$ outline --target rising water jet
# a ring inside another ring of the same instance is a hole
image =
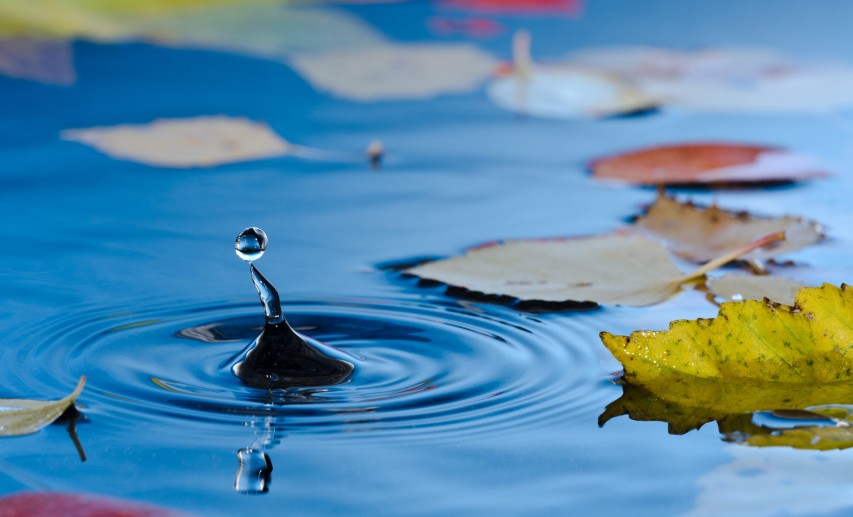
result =
[[[241,359],[232,367],[232,372],[248,386],[265,389],[282,389],[304,386],[322,386],[338,384],[346,380],[354,369],[353,363],[334,356],[337,351],[318,343],[310,343],[291,328],[282,312],[280,300],[277,290],[252,263],[263,256],[268,242],[267,235],[258,227],[245,228],[237,237],[234,248],[238,256],[249,264],[251,277],[263,304],[266,320],[262,332],[241,355]]]

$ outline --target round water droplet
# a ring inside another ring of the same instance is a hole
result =
[[[256,227],[250,227],[245,229],[237,236],[235,244],[235,253],[243,260],[249,262],[259,259],[263,256],[268,243],[268,239],[264,231]]]

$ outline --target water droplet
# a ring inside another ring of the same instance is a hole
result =
[[[269,457],[265,452],[251,448],[237,450],[239,465],[234,484],[234,490],[239,493],[252,494],[260,494],[268,492],[270,479],[272,470],[272,464]]]
[[[257,227],[250,227],[245,229],[237,236],[235,244],[235,252],[243,261],[250,262],[260,259],[263,255],[267,247],[268,239],[264,231]]]
[[[731,296],[731,300],[735,302],[740,302],[744,300],[744,298],[742,294],[735,294]]]

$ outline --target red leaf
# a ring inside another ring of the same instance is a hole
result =
[[[74,517],[180,517],[180,514],[161,508],[118,500],[83,494],[51,492],[24,492],[0,498],[0,517],[38,517],[51,516]]]
[[[815,158],[806,155],[794,153],[781,148],[716,142],[712,143],[697,143],[652,147],[601,158],[591,162],[590,167],[595,178],[617,180],[646,185],[679,184],[728,184],[789,182],[827,175],[824,168]]]

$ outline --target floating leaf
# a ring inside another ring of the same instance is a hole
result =
[[[712,408],[732,409],[736,412],[779,409],[800,409],[812,405],[853,401],[853,297],[853,290],[844,284],[840,288],[826,284],[818,288],[803,288],[797,294],[794,306],[748,300],[722,303],[717,318],[673,321],[667,331],[635,331],[629,336],[617,336],[602,331],[600,339],[625,368],[624,382],[642,387],[668,401]],[[786,394],[778,398],[776,390]],[[840,396],[849,400],[832,400]]]
[[[75,82],[76,76],[73,64],[73,56],[71,46],[68,42],[35,39],[31,38],[18,38],[16,39],[0,39],[0,74],[11,77],[41,82],[50,84],[69,85]]]
[[[671,197],[659,196],[655,203],[635,221],[634,226],[664,241],[679,255],[690,260],[703,262],[742,247],[767,234],[785,232],[785,240],[744,255],[744,259],[765,259],[794,251],[816,242],[823,237],[821,225],[795,216],[772,217],[758,217],[745,212],[732,212],[724,210],[715,205],[704,207],[690,203],[682,203]]]
[[[185,119],[159,119],[149,124],[66,130],[62,134],[63,139],[87,144],[115,158],[129,160],[160,167],[186,168],[191,167],[208,167],[221,164],[283,156],[291,151],[292,146],[276,134],[265,124],[254,122],[247,119],[221,116],[210,116]]]
[[[726,48],[709,48],[691,52],[655,47],[629,46],[585,49],[570,56],[569,62],[618,74],[634,83],[647,94],[665,105],[692,110],[734,112],[822,112],[853,105],[853,68],[845,63],[813,63],[796,60],[769,49],[744,47]]]
[[[561,14],[577,18],[583,14],[584,0],[443,0],[440,5],[445,8],[452,8],[471,11],[494,13],[509,13],[513,14],[522,13],[557,14]]]
[[[74,391],[69,395],[57,401],[41,401],[22,399],[0,399],[0,436],[15,436],[34,433],[58,418],[71,406],[82,391],[86,380],[84,375],[80,380]]]
[[[726,275],[709,280],[706,284],[710,293],[726,301],[759,300],[766,298],[774,302],[790,305],[794,305],[796,293],[802,288],[807,286],[803,283],[792,279],[770,275]]]
[[[65,517],[178,517],[182,515],[162,508],[110,498],[85,494],[54,492],[22,492],[0,498],[0,515],[10,517],[60,516]]]
[[[350,48],[327,52],[299,54],[292,57],[289,62],[300,74],[316,88],[342,98],[363,102],[383,100],[427,99],[441,94],[464,93],[474,90],[491,75],[497,63],[495,59],[471,44],[384,44],[357,48]]]
[[[368,47],[386,43],[386,38],[370,25],[359,18],[342,10],[302,6],[298,8],[262,3],[255,5],[236,2],[202,9],[186,10],[151,19],[145,24],[140,23],[138,29],[146,40],[182,48],[198,48],[224,51],[280,61],[293,54]]]
[[[772,147],[727,143],[690,143],[652,147],[605,157],[592,161],[590,167],[595,178],[603,180],[615,180],[644,185],[731,184],[792,182],[826,175],[825,168],[815,158]]]
[[[641,91],[617,77],[586,68],[558,65],[534,65],[530,56],[530,35],[525,31],[517,31],[513,41],[513,65],[509,71],[489,84],[488,93],[493,102],[504,109],[532,116],[572,119],[597,118],[642,111],[653,108],[656,103]]]
[[[729,261],[757,246],[765,245],[779,236],[772,236],[752,244],[747,248],[716,260],[689,274],[683,274],[673,262],[665,248],[656,242],[637,235],[611,235],[561,240],[519,240],[474,249],[462,256],[432,262],[404,270],[409,274],[486,294],[511,296],[523,300],[558,302],[572,301],[641,306],[658,303],[677,293],[684,284]]]

